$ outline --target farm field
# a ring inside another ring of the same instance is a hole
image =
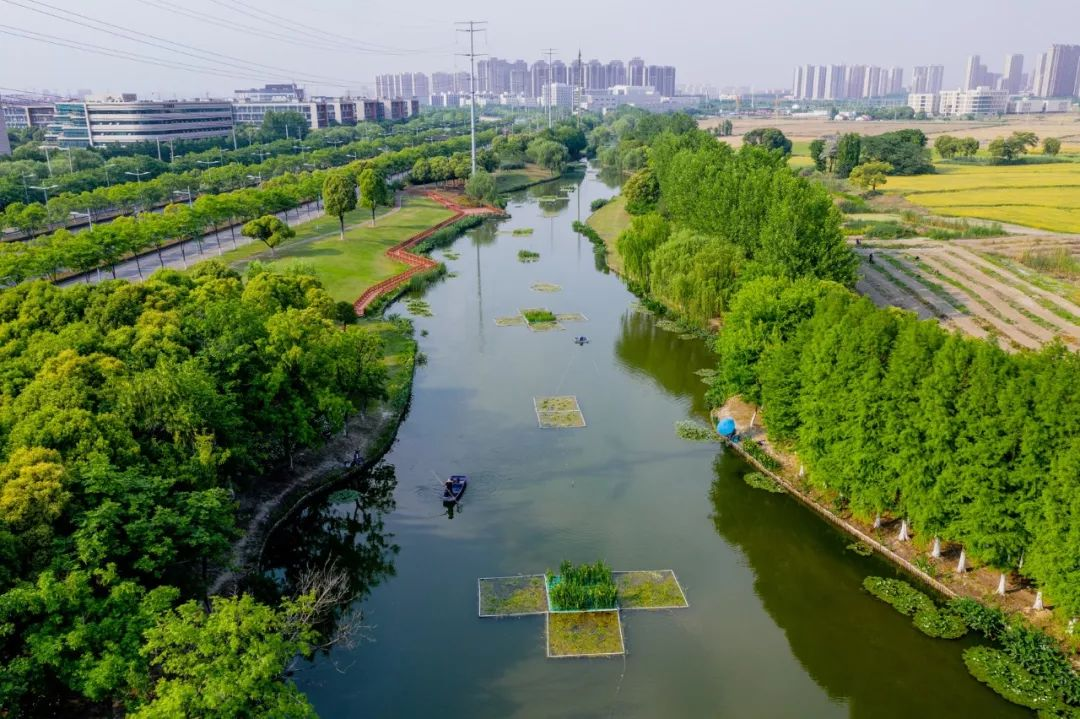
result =
[[[940,215],[979,218],[1057,232],[1080,233],[1080,163],[1060,163],[1004,166],[952,165],[938,163],[936,174],[905,177],[890,177],[885,192],[901,195],[910,202],[925,207]]]
[[[991,240],[967,240],[940,242],[918,239],[864,244],[857,250],[862,259],[857,289],[880,306],[896,306],[916,312],[922,319],[935,318],[945,326],[978,337],[994,337],[1007,350],[1034,349],[1057,339],[1072,349],[1080,349],[1080,297],[1070,285],[1054,281],[1026,268],[1012,258],[1039,244],[1037,238],[996,238]],[[1062,240],[1070,251],[1076,251],[1079,247]]]

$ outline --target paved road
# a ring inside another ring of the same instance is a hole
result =
[[[156,251],[145,254],[137,260],[133,259],[117,264],[115,278],[133,281],[141,280],[163,266],[175,269],[184,269],[202,260],[211,259],[232,248],[248,244],[254,240],[241,235],[238,225],[234,230],[235,236],[227,229],[205,235],[201,242],[190,240],[162,250],[160,262]],[[286,213],[277,213],[279,218],[294,226],[319,218],[325,213],[313,202]],[[105,279],[111,279],[112,275],[107,267],[93,272],[59,281],[58,285],[65,286],[77,283],[92,283]]]

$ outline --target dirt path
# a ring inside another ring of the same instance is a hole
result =
[[[980,267],[992,272],[996,273],[1007,280],[1008,284],[1029,295],[1038,296],[1053,303],[1068,312],[1080,318],[1080,306],[1065,298],[1060,295],[1032,284],[1014,271],[990,262],[972,251],[954,245],[942,248],[946,253],[962,259],[974,267]]]

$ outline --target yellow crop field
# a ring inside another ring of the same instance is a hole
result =
[[[1052,163],[1044,164],[997,166],[971,165],[939,165],[937,174],[906,177],[890,177],[885,189],[890,192],[901,194],[911,202],[931,209],[936,214],[992,220],[1059,232],[1080,232],[1080,163]]]

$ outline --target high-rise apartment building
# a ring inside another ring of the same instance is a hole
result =
[[[624,85],[628,84],[627,77],[627,69],[623,62],[619,60],[613,60],[606,65],[606,76],[605,87],[611,87],[618,85]]]
[[[1013,94],[1018,93],[1024,90],[1023,73],[1023,54],[1009,54],[1005,56],[1004,69],[1001,81],[1001,89]]]
[[[847,66],[845,76],[845,98],[860,98],[864,89],[867,70],[867,65],[854,65]]]
[[[1036,95],[1043,97],[1067,97],[1080,94],[1078,86],[1078,65],[1080,65],[1080,45],[1053,44],[1047,53],[1041,55],[1036,71],[1033,90]]]
[[[824,84],[825,86],[823,99],[831,100],[844,99],[846,90],[845,81],[846,69],[844,65],[831,65],[826,68]]]
[[[974,90],[979,87],[990,86],[986,81],[987,69],[986,65],[981,63],[981,59],[979,55],[973,55],[968,57],[966,65],[961,89],[966,90]]]
[[[627,80],[629,85],[634,86],[646,86],[645,62],[639,57],[634,57],[629,62],[627,68]]]
[[[943,83],[944,69],[943,65],[926,65],[922,66],[915,66],[913,70],[911,85],[909,89],[913,93],[923,93],[936,94],[941,91]]]

